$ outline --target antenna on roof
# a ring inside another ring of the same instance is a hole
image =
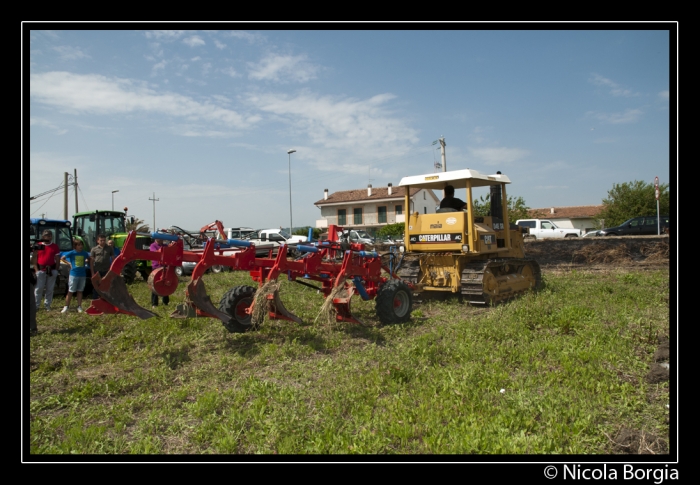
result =
[[[373,179],[370,178],[371,172],[371,165],[369,165],[368,168],[368,184],[372,184],[371,183]]]

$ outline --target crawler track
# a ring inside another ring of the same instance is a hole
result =
[[[540,289],[542,285],[541,273],[539,265],[535,260],[508,258],[476,262],[467,264],[463,267],[461,281],[461,293],[464,299],[473,304],[486,305],[496,304],[519,296],[530,290]]]

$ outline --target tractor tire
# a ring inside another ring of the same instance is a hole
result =
[[[253,302],[256,289],[249,286],[243,285],[232,288],[225,293],[220,301],[219,310],[233,317],[228,324],[224,324],[225,328],[232,333],[243,333],[251,330],[255,330],[256,326],[252,322],[252,316],[245,313],[245,309],[249,307]]]
[[[224,268],[223,266],[219,265],[213,265],[211,268],[211,272],[215,274],[217,274],[223,272]]]
[[[412,308],[412,292],[405,282],[398,280],[388,280],[385,284],[380,287],[376,297],[376,301],[375,308],[380,321],[384,325],[402,323],[406,322],[410,319]]]
[[[123,277],[126,284],[131,284],[134,282],[136,274],[136,261],[130,261],[124,266],[122,270],[121,275]]]
[[[182,277],[184,276],[184,272],[182,266],[176,266],[175,268],[175,272],[178,277]]]

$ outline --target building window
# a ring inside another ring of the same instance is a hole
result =
[[[427,192],[423,191],[424,200],[426,200],[426,193]]]
[[[424,214],[427,214],[427,207],[424,207]]]
[[[402,205],[396,205],[395,208],[395,214],[397,215],[401,215],[402,213]]]
[[[356,224],[362,224],[362,208],[354,208],[353,211],[354,218],[353,223]]]
[[[342,226],[346,225],[346,209],[339,209],[338,212],[338,225]]]
[[[385,206],[382,206],[378,207],[378,222],[381,223],[386,223],[387,221],[387,207]]]

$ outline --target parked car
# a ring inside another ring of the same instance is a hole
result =
[[[584,235],[581,237],[595,237],[602,236],[601,231],[602,230],[592,230],[594,231],[589,231]]]
[[[343,233],[343,237],[347,236],[347,238],[350,243],[373,244],[375,243],[375,239],[371,236],[364,230],[345,230]]]
[[[538,239],[553,238],[568,238],[581,236],[581,230],[573,228],[565,228],[557,226],[555,223],[549,220],[535,219],[522,219],[516,221],[516,225],[528,229],[524,236]]]
[[[267,255],[271,249],[275,256],[280,245],[285,245],[290,256],[298,244],[303,244],[307,242],[307,236],[292,235],[287,231],[283,229],[265,229],[256,231],[249,236],[249,241],[256,245],[256,255],[261,256]]]
[[[183,262],[181,266],[175,268],[175,271],[178,276],[182,276],[191,275],[197,263],[191,262]]]
[[[660,223],[656,216],[640,216],[628,220],[618,226],[604,229],[600,231],[600,235],[609,236],[636,235],[658,235],[659,225],[662,233],[668,233],[669,227],[669,216],[661,216]]]
[[[193,262],[183,262],[181,266],[175,268],[175,273],[179,276],[184,276],[191,275],[197,263]],[[225,271],[231,271],[230,267],[216,265],[208,269],[206,273],[219,273]]]

